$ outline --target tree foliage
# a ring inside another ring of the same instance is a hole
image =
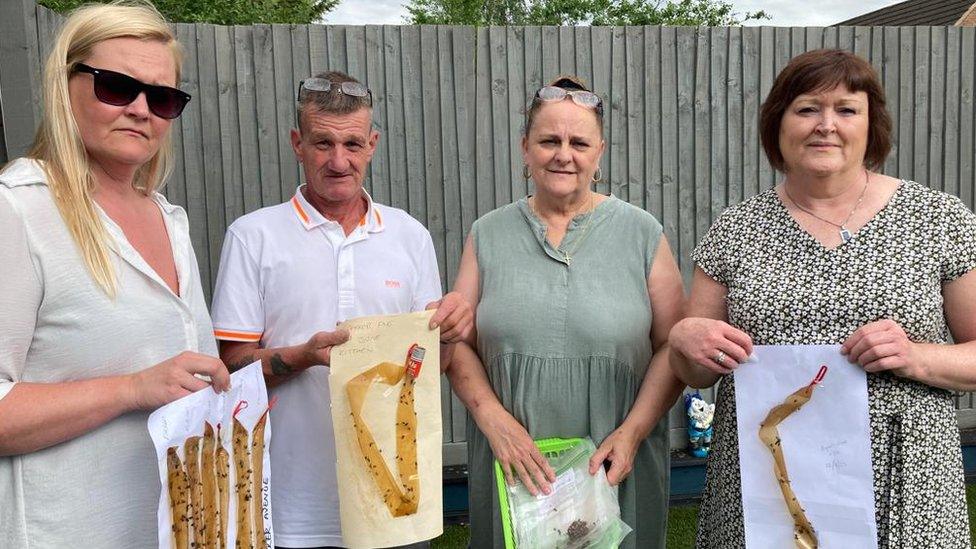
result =
[[[202,23],[209,23],[225,25],[245,25],[264,23],[306,24],[318,21],[323,15],[336,7],[340,0],[150,0],[162,14],[171,22]],[[93,0],[39,0],[39,3],[57,12],[66,12]]]
[[[407,7],[409,14],[407,21],[413,24],[440,24],[485,26],[490,25],[569,25],[590,24],[599,26],[610,25],[732,26],[739,25],[746,21],[768,19],[764,11],[741,14],[734,12],[732,3],[724,0],[433,0],[411,0]]]

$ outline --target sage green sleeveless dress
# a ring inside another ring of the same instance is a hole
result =
[[[532,212],[525,198],[483,216],[471,229],[479,267],[480,299],[477,311],[478,349],[494,390],[504,407],[523,425],[534,439],[553,437],[590,437],[597,445],[622,423],[632,406],[653,353],[650,340],[651,314],[646,282],[663,229],[651,214],[612,196],[591,211],[572,220],[559,250],[552,247],[545,238],[545,226]],[[633,530],[620,546],[628,548],[663,548],[665,544],[669,474],[668,424],[665,417],[639,446],[632,473],[618,488],[622,518]],[[493,469],[493,455],[487,440],[470,418],[467,423],[471,548],[504,547]],[[567,260],[561,250],[569,251],[572,258]]]

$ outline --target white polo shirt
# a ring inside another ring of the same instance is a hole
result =
[[[217,339],[260,343],[263,349],[304,344],[316,331],[332,331],[338,322],[365,315],[390,314],[417,311],[441,297],[440,280],[432,238],[423,225],[401,210],[377,204],[366,195],[369,205],[366,215],[347,237],[339,223],[327,219],[308,203],[299,188],[289,202],[255,211],[236,220],[226,233],[212,306],[213,322]],[[279,400],[271,419],[273,436],[271,441],[272,503],[276,545],[288,547],[342,546],[334,446],[327,367],[315,366],[268,392]]]

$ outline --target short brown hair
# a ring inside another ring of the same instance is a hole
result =
[[[837,49],[820,49],[804,53],[793,58],[777,76],[769,93],[761,108],[759,124],[761,141],[768,160],[777,171],[785,171],[785,163],[779,147],[780,124],[786,110],[798,95],[829,90],[842,84],[851,92],[864,91],[868,97],[868,138],[864,161],[865,166],[870,169],[876,169],[882,166],[891,148],[891,118],[886,108],[884,92],[876,72],[866,60],[848,51]]]
[[[341,71],[330,71],[317,74],[313,77],[330,81],[333,87],[327,92],[310,92],[301,88],[298,98],[298,117],[299,129],[302,129],[305,113],[314,108],[315,112],[343,115],[355,112],[362,108],[371,109],[369,97],[358,97],[345,94],[340,90],[338,85],[344,82],[350,82],[361,83],[357,79]]]
[[[560,75],[547,84],[547,86],[556,87],[568,90],[579,90],[593,92],[585,84],[581,78],[571,75]],[[528,135],[537,113],[544,103],[533,96],[527,111],[527,116],[524,134]],[[600,131],[601,137],[603,134],[603,108],[594,110]]]

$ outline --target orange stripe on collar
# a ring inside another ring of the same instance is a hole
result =
[[[309,222],[309,217],[302,207],[296,196],[293,196],[291,201],[296,212],[300,219],[301,219],[306,226]]]

